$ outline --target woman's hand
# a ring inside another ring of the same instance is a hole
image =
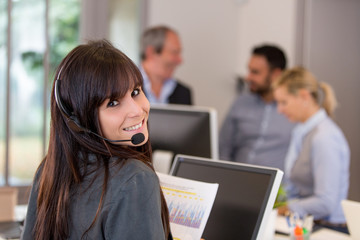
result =
[[[278,210],[278,214],[283,216],[287,216],[290,215],[290,211],[287,205],[282,205],[284,206],[281,206],[277,208]]]

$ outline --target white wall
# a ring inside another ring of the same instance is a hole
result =
[[[81,7],[80,32],[80,42],[85,43],[90,40],[105,38],[107,38],[109,34],[109,17],[108,19],[109,11],[109,4],[108,0],[99,1],[97,0],[88,0],[86,1],[81,1]]]
[[[140,60],[139,55],[140,47],[139,49],[140,29],[140,18],[139,14],[140,10],[140,0],[109,0],[109,39],[115,46],[121,50],[136,63],[138,64]]]
[[[238,21],[237,25],[238,33],[238,40],[237,65],[236,63],[238,73],[244,77],[247,72],[247,67],[248,61],[252,48],[256,45],[266,43],[275,44],[283,49],[287,56],[288,62],[288,66],[293,66],[295,57],[295,43],[296,19],[296,0],[248,0],[243,4],[239,4],[238,11]]]
[[[238,5],[236,1],[200,0],[151,0],[148,5],[148,26],[160,24],[166,24],[178,31],[183,45],[183,55],[184,63],[180,67],[175,74],[178,78],[192,86],[195,104],[203,106],[212,106],[218,110],[220,118],[219,122],[233,99],[235,94],[235,78],[237,51],[237,25]]]
[[[336,117],[335,119],[343,131],[349,142],[351,153],[350,187],[349,198],[355,200],[360,201],[360,190],[359,186],[360,180],[360,148],[358,147],[360,140],[360,108],[357,106],[360,101],[359,93],[360,85],[360,29],[359,25],[360,21],[360,1],[356,0],[319,0],[313,1],[307,0],[306,6],[307,18],[308,23],[305,27],[305,32],[306,39],[304,46],[304,50],[305,54],[304,59],[305,66],[309,68],[320,81],[324,81],[332,85],[334,89],[339,103],[339,107],[335,113]]]
[[[246,1],[232,0],[181,0],[150,0],[148,4],[148,26],[159,24],[166,24],[176,29],[181,37],[184,50],[184,63],[176,73],[177,77],[192,86],[196,105],[213,106],[218,112],[220,126],[232,102],[236,96],[236,77],[240,75],[244,76],[246,72],[248,59],[253,46],[260,43],[272,43],[280,45],[287,53],[290,64],[294,63],[295,45],[294,41],[295,11],[296,0],[250,0]]]
[[[87,0],[85,1],[81,1],[81,9],[82,7],[80,26],[80,42],[84,43],[88,41],[88,40],[105,38],[111,41],[113,45],[121,50],[137,64],[139,63],[139,47],[140,35],[142,31],[143,13],[142,7],[146,5],[146,0],[104,0],[100,1],[96,0]]]

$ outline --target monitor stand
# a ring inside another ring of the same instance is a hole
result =
[[[172,151],[158,150],[154,150],[153,155],[153,165],[156,172],[164,173],[165,174],[169,174],[173,159],[174,155]]]

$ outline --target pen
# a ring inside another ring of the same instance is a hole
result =
[[[293,227],[292,226],[291,222],[290,221],[290,215],[288,215],[287,217],[286,215],[286,220],[289,228]]]

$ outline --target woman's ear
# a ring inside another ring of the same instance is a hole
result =
[[[302,100],[306,100],[307,101],[311,100],[311,96],[310,92],[306,89],[299,89],[298,91],[298,95]]]
[[[156,52],[153,46],[148,46],[145,50],[145,54],[147,59],[152,58],[156,53]]]
[[[299,90],[298,90],[297,94],[298,98],[302,101],[303,106],[307,107],[310,106],[311,102],[313,101],[312,97],[310,93],[307,89],[301,89]]]

